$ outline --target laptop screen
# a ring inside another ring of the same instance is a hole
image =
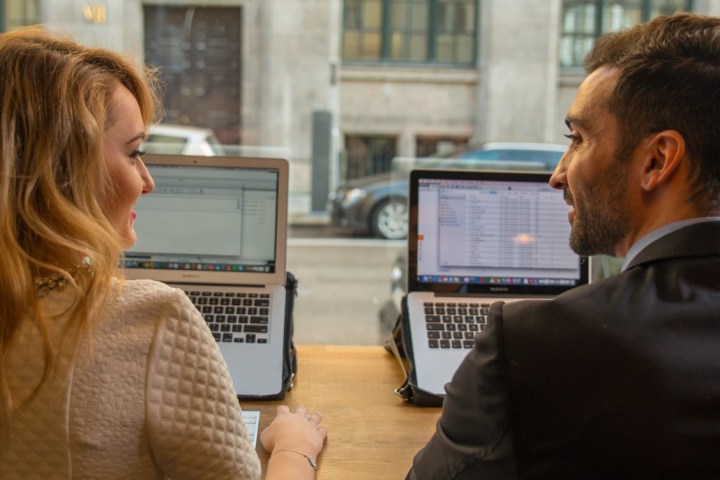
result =
[[[408,275],[410,291],[431,291],[447,293],[461,293],[556,294],[587,282],[587,263],[570,249],[568,240],[570,231],[567,215],[568,208],[560,192],[549,187],[549,173],[431,170],[415,170],[411,175],[409,253],[409,268]]]
[[[125,252],[125,268],[134,278],[145,277],[168,281],[179,281],[201,278],[232,283],[251,283],[253,277],[266,279],[280,274],[285,275],[284,266],[286,207],[286,169],[281,161],[273,159],[240,159],[212,157],[201,157],[191,161],[193,157],[146,155],[144,160],[155,182],[155,189],[151,194],[141,197],[135,207],[137,215],[134,225],[138,242]]]

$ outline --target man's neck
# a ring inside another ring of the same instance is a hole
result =
[[[644,199],[649,201],[633,206],[634,213],[630,221],[630,227],[627,234],[623,240],[616,248],[615,254],[619,257],[625,257],[634,244],[651,233],[673,223],[700,218],[714,216],[720,216],[720,210],[712,212],[702,212],[687,200],[680,200],[683,196],[664,196],[662,202],[653,202],[649,199]]]

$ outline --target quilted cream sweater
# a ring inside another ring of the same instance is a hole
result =
[[[0,440],[0,476],[3,480],[20,479],[153,479],[170,477],[174,480],[191,479],[256,479],[260,477],[259,460],[245,430],[234,388],[221,354],[201,316],[181,291],[153,281],[126,281],[119,299],[109,303],[93,320],[91,334],[78,344],[75,328],[61,340],[66,319],[54,322],[49,333],[55,349],[60,352],[58,364],[33,401],[15,417],[9,437]],[[38,383],[43,366],[41,340],[36,328],[28,326],[23,329],[9,354],[7,370],[11,389],[16,398],[25,398]],[[47,312],[61,312],[67,304],[69,292],[54,292],[42,300]]]

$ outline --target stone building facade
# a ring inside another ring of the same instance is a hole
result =
[[[210,72],[207,62],[197,60],[211,47],[221,56],[212,81],[209,77],[189,87],[170,85],[188,96],[193,112],[172,111],[174,122],[199,118],[221,122],[223,118],[235,118],[223,131],[226,137],[244,146],[259,147],[291,159],[291,190],[297,199],[314,189],[331,190],[344,179],[346,168],[348,136],[385,136],[392,139],[394,155],[416,156],[419,138],[462,139],[474,143],[501,141],[563,142],[564,116],[584,75],[581,70],[559,67],[558,46],[563,0],[477,0],[477,64],[467,68],[446,68],[429,65],[410,66],[344,64],[342,59],[343,1],[337,0],[39,0],[40,21],[53,29],[68,33],[84,42],[127,52],[144,61],[156,35],[148,18],[162,19],[169,8],[175,17],[174,29],[162,30],[165,37],[186,36],[160,58],[167,63],[178,57],[182,65],[177,80]],[[192,37],[193,23],[202,17],[195,6],[217,9],[220,21],[208,24],[200,36]],[[694,11],[720,16],[720,0],[695,0]],[[325,114],[324,132],[313,120],[318,112]],[[218,99],[212,97],[214,89],[236,92]],[[326,142],[329,148],[318,156],[318,139]],[[222,73],[223,65],[233,66],[233,75]],[[237,30],[224,42],[220,41],[231,27]],[[240,47],[230,52],[222,50],[231,44]],[[314,209],[309,202],[298,208]],[[169,72],[173,65],[160,65]]]

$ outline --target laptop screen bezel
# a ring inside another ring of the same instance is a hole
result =
[[[429,179],[436,180],[460,180],[517,181],[522,182],[545,183],[549,182],[551,174],[547,172],[461,170],[448,169],[415,169],[410,172],[409,183],[408,216],[407,269],[408,292],[420,292],[427,291],[441,294],[516,295],[531,295],[554,296],[577,286],[588,284],[588,261],[586,257],[578,256],[578,265],[580,272],[580,277],[577,284],[573,286],[541,285],[513,285],[475,284],[435,282],[419,282],[417,269],[418,261],[417,255],[418,249],[418,214],[419,186],[422,180]]]
[[[141,158],[148,167],[159,166],[240,168],[277,171],[278,175],[275,256],[275,271],[267,273],[263,272],[232,272],[160,269],[124,267],[125,278],[134,279],[152,279],[168,283],[184,284],[195,283],[222,285],[284,285],[286,281],[286,267],[288,200],[289,164],[286,159],[278,158],[249,157],[211,156],[146,154]]]

